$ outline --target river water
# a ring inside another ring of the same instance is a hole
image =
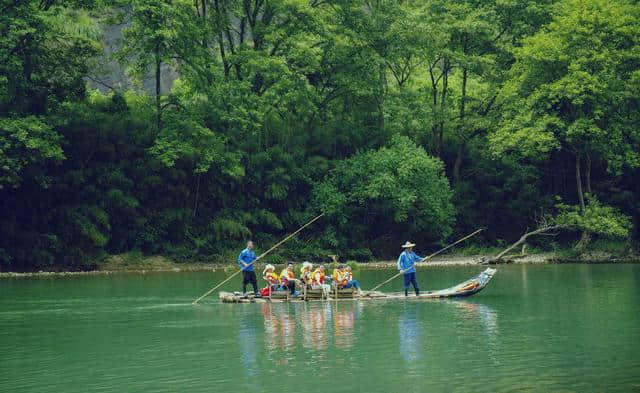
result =
[[[521,265],[499,267],[496,276],[485,290],[467,300],[409,301],[356,301],[283,304],[221,304],[215,295],[195,306],[190,302],[225,277],[220,273],[160,273],[0,279],[0,392],[421,392],[516,391],[640,391],[640,265]],[[483,270],[479,267],[433,267],[417,272],[423,289],[438,289],[456,284]],[[370,287],[395,273],[391,270],[357,272],[365,288]],[[383,289],[401,290],[399,280]],[[237,289],[239,279],[226,289]]]

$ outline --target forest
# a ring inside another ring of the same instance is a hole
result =
[[[633,0],[116,0],[4,0],[0,10],[0,271],[93,269],[105,256],[130,252],[171,257],[177,261],[229,262],[250,238],[263,249],[323,211],[326,216],[269,258],[277,262],[286,258],[325,259],[330,253],[361,261],[393,257],[407,238],[428,251],[482,227],[486,229],[473,240],[476,247],[503,246],[542,224],[561,229],[555,237],[532,240],[539,249],[638,251],[640,232],[640,4]],[[109,63],[124,70],[128,83],[111,84],[100,79]],[[104,31],[115,28],[122,33],[114,50],[106,50]]]

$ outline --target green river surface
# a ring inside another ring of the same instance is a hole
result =
[[[583,392],[640,391],[640,265],[597,265],[502,265],[488,288],[472,297],[460,300],[410,301],[403,300],[252,304],[221,304],[215,294],[194,306],[190,302],[224,278],[223,272],[122,274],[0,279],[0,392],[369,392],[568,391]],[[424,290],[450,287],[485,269],[478,266],[432,267],[419,270],[418,278]],[[394,274],[393,270],[356,272],[366,289]],[[399,279],[383,289],[399,291],[402,285]],[[224,289],[238,291],[239,277]]]

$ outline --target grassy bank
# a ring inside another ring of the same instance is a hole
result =
[[[0,277],[15,277],[108,274],[128,272],[138,273],[159,272],[215,271],[222,270],[228,275],[236,271],[235,263],[221,260],[208,262],[179,262],[163,256],[145,256],[137,252],[132,252],[119,255],[114,255],[95,263],[96,270],[75,272],[67,271],[9,272],[0,272]],[[640,255],[617,248],[611,249],[590,250],[583,252],[577,252],[571,249],[562,249],[545,252],[535,249],[523,255],[519,254],[514,254],[506,258],[502,263],[507,264],[584,263],[640,263]],[[495,255],[495,249],[465,248],[456,253],[435,257],[422,267],[437,266],[483,265],[490,255]],[[350,261],[346,262],[359,269],[369,270],[395,268],[396,260],[377,260],[379,261],[361,262]],[[256,263],[257,270],[262,271],[264,263]],[[325,261],[326,266],[330,269],[334,267],[333,263]]]

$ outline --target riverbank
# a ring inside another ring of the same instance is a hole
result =
[[[27,272],[0,272],[0,278],[7,277],[36,277],[59,276],[94,275],[104,275],[120,273],[130,273],[143,274],[155,272],[200,272],[226,270],[232,273],[235,269],[235,265],[227,263],[204,263],[200,262],[186,263],[179,263],[163,256],[140,256],[134,259],[125,254],[111,256],[105,260],[97,263],[95,270],[87,271],[49,271]],[[640,263],[640,255],[617,256],[606,252],[592,252],[568,257],[562,253],[552,252],[517,255],[506,258],[501,264],[542,264],[565,263],[583,263],[587,264],[604,263]],[[454,254],[450,255],[438,256],[420,266],[422,268],[450,266],[460,266],[487,265],[488,256],[484,255],[463,255]],[[359,263],[360,269],[371,270],[395,268],[396,260],[383,260],[373,262]],[[257,264],[257,269],[261,270],[265,264]]]

